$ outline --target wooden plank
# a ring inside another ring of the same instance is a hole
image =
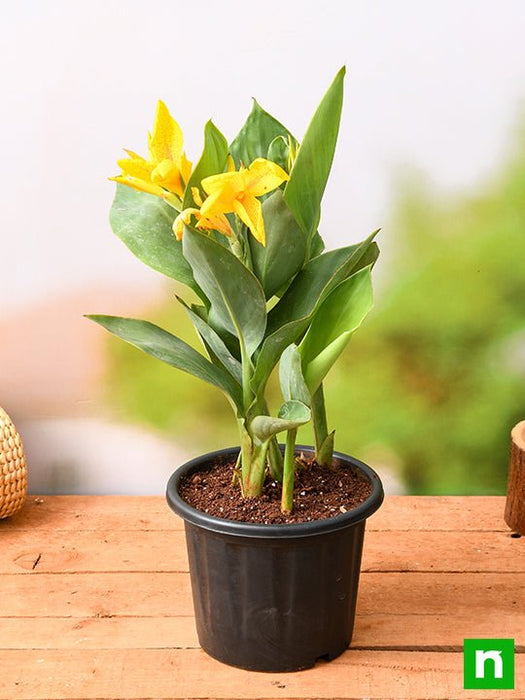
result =
[[[183,530],[182,521],[170,511],[163,496],[30,496],[24,509],[17,515],[0,521],[0,540],[6,532],[16,530],[92,530],[105,531],[128,530]],[[422,497],[388,496],[380,509],[369,521],[369,530],[426,530],[509,531],[503,520],[505,498],[494,496],[468,497]]]
[[[0,617],[107,617],[113,615],[153,616],[188,615],[192,613],[191,591],[188,574],[152,573],[99,573],[95,575],[88,573],[74,574],[42,574],[37,576],[3,575],[0,579]]]
[[[138,534],[132,531],[103,532],[91,531],[79,531],[66,538],[63,532],[48,532],[41,530],[34,533],[23,531],[8,533],[0,551],[0,573],[39,573],[144,571],[177,571],[188,572],[188,562],[184,531],[145,531]]]
[[[160,616],[154,617],[26,617],[0,618],[0,660],[4,649],[128,649],[199,648],[193,615],[173,617]]]
[[[441,531],[509,531],[503,519],[505,496],[444,497],[428,496],[387,496],[381,508],[368,520],[367,527],[371,530],[404,530],[413,532],[418,530]]]
[[[199,650],[65,650],[3,651],[0,681],[0,696],[16,700],[45,697],[49,700],[168,698],[331,698],[401,698],[408,700],[415,698],[496,698],[494,691],[463,691],[462,655],[457,653],[407,652],[397,651],[349,651],[330,663],[320,663],[315,668],[300,672],[275,674],[249,672],[224,666]],[[516,688],[525,687],[525,666],[518,654],[516,668]]]
[[[363,555],[362,570],[390,572],[400,571],[441,572],[525,572],[525,538],[518,539],[512,538],[510,532],[471,531],[449,532],[420,530],[411,532],[407,531],[371,531],[366,533]]]
[[[169,508],[164,497],[160,496],[93,496],[74,495],[70,496],[29,496],[25,506],[18,514],[0,521],[0,538],[9,530],[71,530],[75,531],[82,530],[114,531],[116,530],[183,529],[183,523]]]
[[[195,648],[199,647],[193,616],[170,617],[158,615],[151,617],[22,617],[0,618],[0,649],[148,649]],[[516,650],[525,651],[525,646],[519,642],[524,639],[525,619],[523,615],[491,609],[485,610],[482,617],[473,616],[471,609],[454,610],[453,627],[451,632],[451,618],[446,608],[437,614],[384,611],[376,613],[362,612],[359,604],[357,614],[352,645],[352,649],[388,650],[461,651],[464,638],[481,638],[494,636],[495,629],[500,637],[516,639]]]
[[[35,532],[23,531],[13,531],[5,534],[0,551],[0,573],[54,573],[69,572],[168,571],[188,571],[187,552],[184,531],[144,531],[139,534],[135,531],[79,531],[64,537],[64,531],[51,531],[39,530]]]
[[[40,573],[146,571],[171,572],[187,572],[188,568],[184,531],[144,531],[139,534],[131,531],[79,531],[68,537],[61,532],[39,530],[33,533],[26,531],[13,531],[5,534],[0,551],[0,573],[36,574]],[[363,571],[428,571],[445,572],[450,571],[525,572],[525,538],[516,539],[508,532],[471,531],[467,532],[397,531],[371,531],[366,533],[363,561]]]
[[[369,648],[389,648],[393,646],[405,648],[460,648],[464,637],[492,636],[495,629],[501,637],[514,637],[520,645],[525,638],[525,574],[453,574],[397,573],[388,574],[364,573],[361,578],[357,609],[358,619],[354,644]],[[0,618],[28,619],[33,626],[35,639],[43,639],[47,631],[49,618],[69,618],[78,621],[88,618],[144,617],[152,630],[158,630],[160,645],[173,646],[172,627],[157,626],[157,619],[169,617],[192,617],[193,611],[188,574],[145,574],[42,574],[38,576],[4,575],[0,581]],[[30,642],[30,627],[20,627],[20,632],[3,626],[4,619],[0,619],[0,648],[14,644],[15,648]],[[188,646],[195,644],[193,633],[185,620],[184,627],[189,636],[177,637],[177,644]],[[116,628],[114,641],[108,640],[106,644],[116,646],[123,644],[121,632]],[[143,644],[138,637],[125,643],[134,646]],[[84,637],[83,629],[79,627],[76,639]]]

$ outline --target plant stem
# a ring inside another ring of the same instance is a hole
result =
[[[265,474],[265,462],[269,441],[259,443],[252,443],[253,445],[250,456],[250,464],[246,480],[243,479],[243,497],[253,497],[261,495],[264,486]]]
[[[285,453],[284,457],[283,478],[281,506],[282,513],[291,513],[293,506],[293,498],[295,471],[295,448],[297,429],[292,429],[287,432]]]
[[[323,386],[321,382],[318,388],[312,396],[311,408],[315,439],[316,455],[316,459],[319,463],[319,456],[321,448],[328,434],[327,423]]]
[[[328,468],[332,467],[333,461],[334,432],[328,433],[325,404],[322,383],[312,397],[312,403],[311,407],[312,413],[316,446],[316,450],[315,459],[319,465]]]
[[[241,447],[241,491],[243,496],[246,497],[246,486],[250,477],[252,456],[252,440],[244,425],[244,420],[239,418],[238,422]]]
[[[240,481],[240,468],[242,456],[242,449],[241,449],[238,454],[234,471],[232,479],[232,488],[235,486],[238,481]]]

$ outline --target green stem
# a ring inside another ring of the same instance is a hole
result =
[[[261,495],[264,486],[265,474],[265,469],[266,455],[269,442],[267,441],[262,443],[253,443],[253,448],[251,452],[251,461],[250,466],[246,480],[243,485],[243,497],[255,497]]]
[[[248,241],[245,237],[244,239],[244,259],[243,261],[245,265],[249,270],[253,272],[253,264],[250,246]]]
[[[284,458],[283,479],[281,506],[282,513],[291,513],[293,506],[293,497],[295,473],[295,447],[297,428],[287,431],[285,454]]]
[[[241,491],[243,496],[246,496],[246,486],[250,477],[252,457],[252,440],[244,425],[244,420],[240,418],[238,422],[240,438],[241,446]]]
[[[315,439],[316,455],[316,460],[320,452],[321,447],[328,435],[327,422],[323,385],[321,384],[312,396],[311,408]]]
[[[240,450],[238,455],[234,469],[231,486],[234,487],[239,480],[240,483],[240,468],[242,456],[242,450]],[[242,484],[241,487],[242,489]]]
[[[243,399],[244,415],[246,416],[254,398],[254,394],[251,388],[251,381],[253,373],[253,366],[249,356],[246,351],[244,342],[241,337],[239,340],[241,357]]]

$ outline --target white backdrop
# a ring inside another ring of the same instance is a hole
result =
[[[1,125],[3,166],[0,170],[1,247],[0,314],[9,314],[49,294],[106,281],[149,285],[157,278],[138,263],[111,234],[106,219],[115,186],[105,178],[116,171],[115,161],[125,146],[144,154],[147,128],[151,128],[156,100],[163,97],[183,128],[189,157],[195,160],[200,152],[202,126],[209,116],[232,138],[249,110],[252,94],[300,138],[315,106],[341,63],[348,66],[347,87],[339,150],[326,198],[322,230],[330,245],[359,239],[378,225],[388,230],[389,195],[397,166],[412,165],[426,171],[440,189],[466,188],[487,174],[502,152],[523,94],[525,72],[524,3],[519,0],[365,1],[268,0],[261,2],[201,0],[197,3],[162,0],[19,1],[1,3]]]

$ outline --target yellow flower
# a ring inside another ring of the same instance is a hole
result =
[[[191,174],[191,162],[187,160],[183,150],[183,141],[182,132],[178,124],[171,116],[165,104],[159,99],[153,131],[148,136],[149,158],[148,161],[132,151],[126,150],[129,158],[119,160],[118,164],[122,170],[121,175],[110,179],[142,191],[168,199],[170,193],[183,197],[185,186]]]
[[[216,230],[226,236],[232,236],[233,232],[227,218],[224,214],[208,217],[203,217],[200,210],[195,208],[187,208],[180,213],[176,218],[173,224],[173,230],[178,240],[182,239],[184,224],[189,225],[192,215],[196,218],[197,222],[196,226],[201,229],[208,230]],[[201,199],[198,191],[192,193],[197,204],[201,205]]]
[[[202,221],[210,222],[228,213],[235,213],[246,225],[258,241],[264,245],[266,240],[261,203],[257,198],[277,188],[283,182],[289,179],[288,174],[276,164],[263,158],[258,158],[252,162],[248,168],[241,166],[240,171],[232,171],[208,177],[202,181],[201,186],[208,196],[201,205],[199,225],[204,228]]]

